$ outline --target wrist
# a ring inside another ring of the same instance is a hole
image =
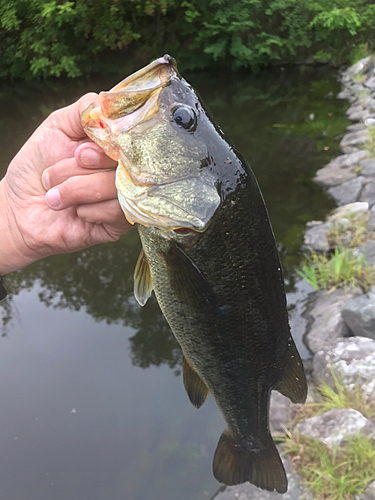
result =
[[[4,178],[0,182],[0,205],[2,208],[0,212],[0,275],[3,276],[12,272],[20,269],[34,262],[37,258],[33,257],[30,251],[26,246],[18,227],[17,222],[12,209],[12,204],[6,192]]]

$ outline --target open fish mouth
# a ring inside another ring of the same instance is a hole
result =
[[[133,127],[149,119],[159,111],[158,102],[158,96],[161,90],[168,84],[172,76],[178,75],[176,64],[173,58],[167,54],[127,77],[109,91],[100,92],[98,100],[91,104],[82,114],[82,123],[88,135],[100,143],[109,156],[119,159],[119,155],[103,142],[109,134],[115,134],[127,131]]]

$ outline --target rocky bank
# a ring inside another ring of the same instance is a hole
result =
[[[340,147],[342,154],[317,171],[314,181],[322,186],[337,203],[338,208],[323,221],[312,221],[307,224],[302,251],[328,254],[337,246],[352,248],[357,255],[362,254],[370,265],[375,265],[375,57],[367,57],[339,74],[343,89],[336,98],[349,100],[350,106],[346,113],[352,124],[347,127],[347,133],[341,138]],[[313,386],[323,381],[334,388],[333,372],[340,373],[346,386],[351,390],[360,383],[368,401],[375,401],[375,286],[365,293],[360,288],[338,289],[329,292],[317,291],[309,295],[305,312],[307,323],[304,339],[313,355],[312,367],[309,371],[311,389],[308,397],[311,403],[316,396]],[[321,441],[330,447],[343,443],[347,437],[361,433],[375,440],[375,423],[354,409],[333,409],[321,415],[303,420],[295,427],[294,431]],[[261,491],[248,483],[233,487],[229,487],[215,495],[215,500],[251,500],[282,499],[286,500],[313,499],[312,493],[303,483],[285,454],[283,460],[287,471],[289,483],[288,492],[283,495]],[[292,405],[287,398],[275,391],[272,395],[270,415],[271,431],[276,435],[290,426],[299,405]],[[375,500],[375,481],[360,495],[353,500]]]

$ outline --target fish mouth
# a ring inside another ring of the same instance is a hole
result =
[[[98,99],[89,106],[82,114],[82,124],[89,136],[103,145],[103,149],[107,151],[103,138],[109,134],[124,132],[148,120],[159,111],[158,102],[158,95],[163,88],[168,85],[173,76],[179,76],[175,60],[170,55],[164,55],[123,80],[109,91],[100,92]],[[110,150],[107,154],[118,161],[118,153]]]

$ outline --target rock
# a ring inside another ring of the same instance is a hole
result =
[[[356,177],[356,174],[347,169],[343,169],[339,167],[335,166],[331,166],[327,165],[327,166],[317,171],[315,176],[313,180],[316,183],[325,187],[335,186],[342,183],[352,179]]]
[[[368,264],[373,265],[375,265],[375,242],[374,240],[370,240],[356,249],[355,251],[355,255],[364,255]],[[374,332],[374,337],[375,335],[375,330]]]
[[[270,410],[270,423],[271,433],[278,432],[285,432],[285,428],[289,428],[291,423],[295,415],[296,409],[301,405],[296,405],[292,403],[289,399],[277,391],[272,391],[271,395]]]
[[[313,359],[313,376],[316,381],[323,381],[333,388],[335,387],[334,381],[332,375],[332,370],[339,374],[346,386],[351,390],[360,384],[368,400],[375,400],[375,341],[369,338],[363,337],[351,337],[346,339],[341,338],[331,345],[324,348],[316,354]]]
[[[370,155],[369,151],[361,150],[355,152],[343,155],[341,155],[330,161],[327,166],[333,166],[333,165],[337,166],[341,168],[350,168],[356,166],[360,160]]]
[[[364,123],[357,123],[350,125],[346,127],[346,129],[347,131],[352,132],[360,130],[365,130],[366,126]]]
[[[350,228],[351,224],[351,222],[346,218],[340,218],[336,220],[334,224],[334,228],[340,233],[344,233]]]
[[[362,189],[363,183],[363,177],[359,176],[351,180],[345,182],[340,185],[329,188],[327,192],[331,197],[335,199],[336,203],[340,206],[349,204],[357,201],[360,195]],[[367,198],[361,201],[368,201]]]
[[[310,252],[312,251],[320,253],[325,253],[329,251],[329,245],[327,237],[327,233],[330,228],[330,224],[316,221],[312,221],[306,225],[307,229],[304,235],[304,241],[303,245],[301,249],[304,252]]]
[[[368,202],[370,207],[372,207],[375,203],[375,181],[371,182],[370,182],[365,185],[361,194],[361,201],[366,201]],[[333,189],[337,189],[335,188],[330,188]]]
[[[375,76],[373,76],[369,78],[369,79],[364,82],[364,86],[365,86],[370,89],[375,89]]]
[[[375,175],[375,158],[367,158],[369,159],[364,159],[360,161],[360,166],[362,167],[361,174],[361,175],[366,176],[368,176]]]
[[[354,289],[351,293],[347,293],[342,289],[337,289],[330,293],[323,291],[315,292],[314,300],[308,304],[304,315],[307,319],[307,324],[304,341],[312,352],[315,353],[322,349],[327,345],[334,341],[339,337],[345,337],[350,335],[350,331],[347,325],[342,318],[341,312],[346,303],[358,295],[360,292]]]
[[[349,120],[355,122],[364,121],[368,118],[370,113],[367,109],[363,109],[363,107],[359,105],[355,106],[352,106],[347,112],[347,116]],[[352,111],[349,113],[350,109]]]
[[[369,484],[365,491],[360,495],[359,496],[357,495],[355,496],[355,500],[375,500],[375,481],[373,481],[373,482]]]
[[[213,498],[216,500],[313,500],[313,496],[306,486],[300,484],[301,478],[294,470],[290,464],[289,460],[284,456],[281,458],[287,473],[288,483],[288,491],[284,494],[280,494],[276,492],[268,492],[260,489],[252,485],[248,482],[237,486],[226,487],[224,491],[218,494]]]
[[[360,150],[362,146],[369,142],[370,136],[367,130],[361,130],[349,133],[344,136],[340,143],[340,149],[345,153],[351,153]]]
[[[351,94],[347,88],[345,88],[336,95],[337,99],[344,99],[348,100],[351,96]]]
[[[368,202],[356,202],[345,205],[341,206],[335,209],[333,213],[327,217],[327,221],[334,222],[338,220],[338,219],[347,218],[355,214],[363,213],[364,215],[368,211],[369,207]]]
[[[369,118],[365,119],[364,123],[366,127],[371,127],[375,125],[375,119],[373,118]]]
[[[353,65],[348,68],[341,76],[341,80],[344,82],[349,82],[362,73],[366,70],[369,65],[371,61],[371,56],[362,59]]]
[[[342,311],[343,318],[346,324],[355,336],[368,337],[375,340],[375,286],[369,292],[361,296],[348,301]],[[375,241],[372,251],[374,252],[373,258],[375,258]]]
[[[302,436],[310,437],[318,440],[330,448],[342,445],[348,438],[354,437],[360,433],[369,437],[370,439],[375,438],[375,424],[365,417],[359,411],[352,409],[346,409],[336,408],[311,418],[305,419],[296,426],[294,432],[298,432]]]
[[[370,217],[367,225],[367,229],[370,231],[375,231],[375,205],[371,208]]]

